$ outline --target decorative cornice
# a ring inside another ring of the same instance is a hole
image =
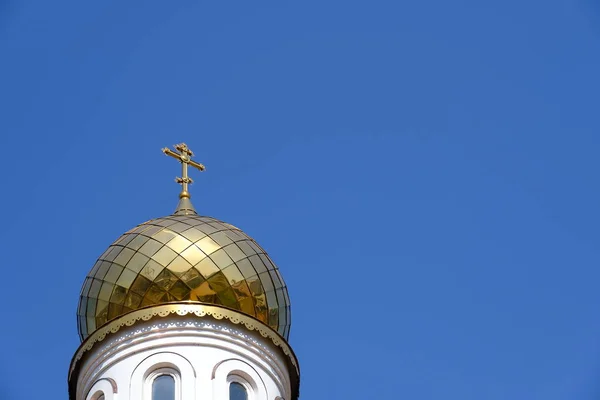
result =
[[[83,341],[72,359],[69,371],[69,382],[80,360],[90,350],[98,343],[103,341],[109,335],[118,332],[121,328],[133,326],[137,323],[159,317],[166,317],[174,315],[183,316],[194,315],[198,317],[209,317],[219,320],[225,319],[234,324],[243,326],[249,330],[258,332],[261,336],[267,338],[285,354],[294,368],[298,379],[300,374],[297,358],[285,339],[274,330],[262,322],[238,311],[218,306],[184,302],[151,306],[133,311],[107,323],[98,329]]]

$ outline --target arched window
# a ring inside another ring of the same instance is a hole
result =
[[[89,390],[85,400],[113,400],[118,392],[118,388],[116,383],[113,379],[108,377],[104,377],[96,381],[93,386]]]
[[[195,393],[195,378],[196,374],[190,362],[185,358],[178,354],[167,352],[159,352],[148,357],[138,364],[131,375],[131,383],[129,389],[129,399],[140,400],[186,400],[182,396],[183,393]],[[166,378],[159,378],[166,375]]]
[[[246,387],[242,384],[234,381],[229,384],[229,400],[248,400],[248,395]]]
[[[173,376],[167,374],[163,374],[155,377],[152,383],[152,400],[175,400],[175,380]]]

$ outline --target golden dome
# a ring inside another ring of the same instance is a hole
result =
[[[197,215],[188,199],[183,198],[175,214],[146,222],[125,233],[101,255],[88,275],[82,289],[78,310],[78,328],[82,341],[105,323],[134,310],[153,305],[185,301],[219,305],[238,310],[259,320],[276,330],[287,340],[290,328],[290,303],[286,287],[278,269],[266,253],[257,243],[238,228],[213,218]]]

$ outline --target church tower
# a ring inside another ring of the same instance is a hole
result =
[[[72,359],[68,375],[69,399],[74,400],[293,400],[299,396],[299,364],[287,341],[291,326],[290,303],[286,286],[276,266],[262,247],[237,227],[211,217],[199,216],[190,202],[188,166],[204,171],[204,166],[192,160],[193,153],[184,143],[171,150],[166,148],[162,151],[182,164],[182,177],[176,179],[182,186],[179,203],[173,214],[145,222],[123,234],[96,261],[84,282],[77,312],[78,329],[82,342]]]

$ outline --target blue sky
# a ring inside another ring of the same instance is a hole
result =
[[[301,399],[596,399],[600,394],[600,231],[598,175],[600,168],[600,3],[595,0],[418,1],[236,2],[180,1],[28,1],[0,0],[0,129],[3,149],[0,163],[4,227],[1,231],[4,310],[0,335],[3,351],[0,367],[0,399],[65,399],[67,367],[78,345],[75,313],[81,284],[98,256],[123,232],[144,221],[171,213],[177,202],[177,164],[160,153],[160,148],[185,140],[208,170],[194,176],[193,201],[198,211],[234,224],[255,238],[277,262],[290,290],[293,314],[291,341],[302,368]]]

